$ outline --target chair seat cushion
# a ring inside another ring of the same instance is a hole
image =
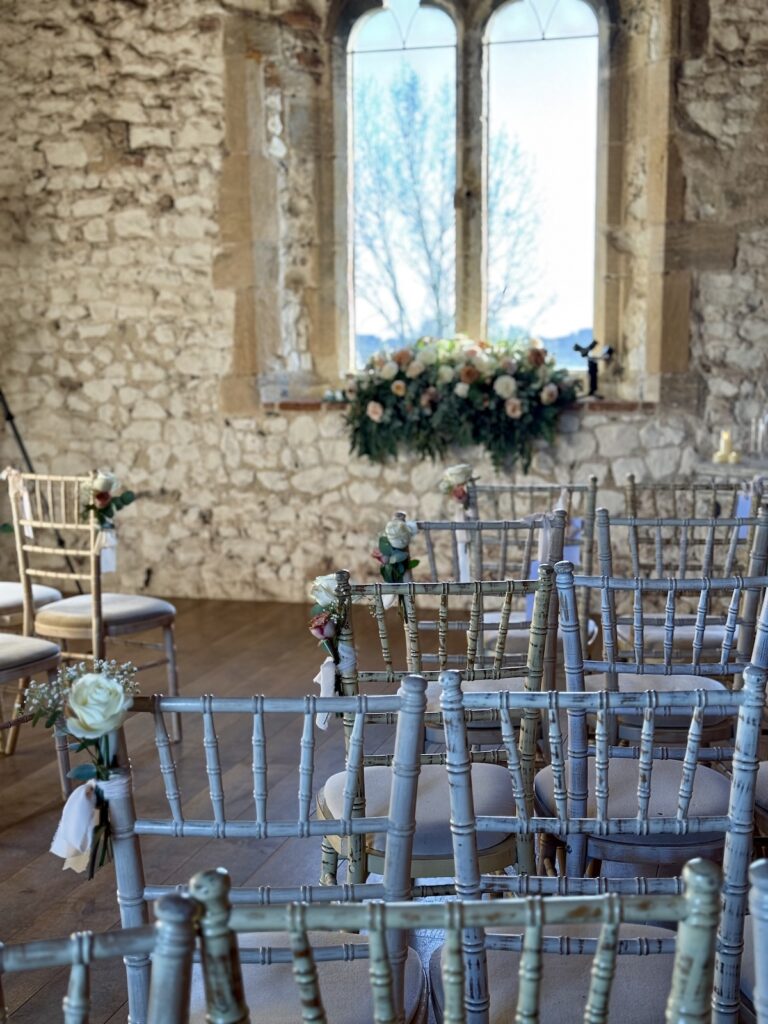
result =
[[[517,692],[521,692],[525,689],[526,677],[521,676],[496,679],[462,680],[461,687],[463,693],[494,693],[506,690]],[[426,712],[440,712],[440,695],[443,689],[438,681],[433,681],[428,684],[426,692],[427,705]],[[497,729],[499,723],[487,723]],[[469,723],[476,725],[480,723]]]
[[[505,648],[506,653],[523,654],[527,653],[529,641],[529,628],[515,628],[515,624],[530,619],[521,611],[513,611],[510,616]],[[597,636],[598,628],[596,622],[590,618],[587,626],[588,634],[588,643],[592,643]],[[500,613],[491,611],[484,614],[484,620],[486,624],[496,626],[500,620]],[[495,634],[486,633],[486,642],[489,647],[494,648],[496,641]],[[563,646],[562,635],[558,632],[558,649],[562,652]]]
[[[617,957],[616,972],[611,991],[608,1019],[619,1021],[623,1024],[649,1024],[665,1020],[665,1006],[671,982],[674,954],[659,953],[641,956],[621,955]],[[543,954],[542,961],[541,999],[538,1020],[561,1024],[582,1024],[588,995],[593,957],[587,954]],[[487,950],[490,1003],[489,1024],[506,1024],[513,1019],[518,996],[519,953],[499,950]],[[565,935],[575,938],[598,938],[600,926],[584,925],[554,925],[544,927],[544,935]],[[668,939],[675,934],[667,929],[636,925],[621,925],[620,938]],[[440,1009],[442,1019],[443,997],[440,948],[434,952],[430,965],[430,978],[434,1002]],[[510,928],[509,934],[520,933]]]
[[[628,673],[619,673],[617,678],[619,693],[643,692],[649,690],[668,691],[721,690],[728,693],[727,688],[721,681],[702,676],[650,674],[644,675]],[[690,723],[691,714],[684,714],[661,717],[657,719],[658,729],[687,729]],[[585,689],[590,692],[607,689],[607,676],[603,674],[585,676]],[[716,721],[723,720],[721,715],[714,716],[710,713],[705,713],[705,718],[710,726]],[[622,713],[621,718],[630,718],[630,714]]]
[[[328,1020],[336,1024],[360,1024],[374,1020],[369,977],[369,959],[316,961],[320,989]],[[242,964],[245,997],[255,1019],[272,1024],[295,1024],[302,1019],[299,991],[292,973],[292,962],[266,965]],[[426,1019],[426,981],[424,968],[414,950],[409,948],[405,968],[404,987],[406,1024],[419,1024]],[[206,1005],[201,966],[196,965],[193,971],[189,1024],[203,1024],[206,1020]],[[246,933],[238,936],[241,949],[271,946],[289,948],[288,936],[284,933]],[[366,938],[356,934],[317,933],[309,933],[313,947],[366,944]]]
[[[644,647],[646,651],[663,649],[666,628],[662,625],[646,625],[643,631]],[[725,628],[722,624],[713,623],[705,627],[702,643],[704,650],[711,651],[720,648],[725,637]],[[674,631],[674,648],[678,651],[691,651],[695,632],[695,625],[677,625]],[[633,639],[633,628],[629,623],[617,625],[616,629],[618,638],[622,643],[631,646]],[[734,646],[738,638],[738,626],[734,638]]]
[[[768,812],[768,762],[762,762],[759,767],[757,775],[756,788],[756,805],[761,809]]]
[[[102,616],[105,626],[121,626],[175,615],[174,605],[160,599],[147,596],[104,593],[102,597]],[[59,626],[73,628],[89,628],[91,621],[92,595],[84,594],[67,598],[44,607],[36,616],[36,625],[47,630],[54,629]]]
[[[23,589],[21,583],[15,582],[0,582],[0,617],[18,615],[23,612]],[[61,592],[54,588],[40,585],[32,585],[33,601],[36,608],[54,601],[59,601],[62,597]]]
[[[608,817],[632,818],[638,814],[637,790],[639,769],[637,761],[626,758],[612,758],[609,763],[608,778]],[[727,777],[700,763],[696,770],[692,796],[689,806],[689,816],[725,816],[728,811],[730,783]],[[654,760],[652,765],[649,817],[675,817],[682,771],[682,762],[670,760]],[[632,835],[612,835],[605,838],[609,843],[657,846],[698,846],[717,839],[718,833],[697,833],[685,836],[665,835],[636,836]],[[534,794],[537,803],[545,816],[555,817],[552,766],[547,766],[535,775]],[[595,784],[595,761],[591,756],[588,760],[588,786],[587,817],[596,815]]]
[[[56,644],[38,638],[21,636],[13,634],[0,633],[0,671],[5,672],[18,667],[23,667],[54,658],[59,654],[59,649]]]
[[[452,858],[448,773],[443,765],[423,765],[419,774],[416,813],[416,828],[413,851],[414,857],[437,858]],[[479,763],[472,765],[472,785],[476,815],[514,815],[514,801],[508,770],[504,766]],[[366,816],[384,816],[388,814],[392,776],[391,768],[383,766],[365,767]],[[322,797],[328,812],[334,819],[342,816],[345,773],[338,773],[326,781]],[[480,832],[478,836],[478,848],[481,852],[499,844],[507,837],[504,833]],[[385,833],[370,834],[369,840],[373,850],[384,853],[386,840]]]

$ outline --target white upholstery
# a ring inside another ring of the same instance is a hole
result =
[[[506,636],[505,652],[515,654],[526,654],[528,650],[530,632],[528,628],[513,628],[516,622],[528,621],[528,617],[521,611],[513,611],[509,618],[510,627]],[[500,620],[500,612],[486,612],[484,616],[484,622],[488,625],[497,626]],[[592,643],[597,636],[598,628],[595,620],[589,619],[588,624],[588,643]],[[563,649],[562,635],[558,632],[558,648],[561,653]],[[493,648],[496,641],[495,636],[488,638],[488,646]]]
[[[174,605],[157,598],[145,596],[104,593],[102,597],[102,619],[105,627],[138,624],[160,618],[175,615]],[[89,629],[91,624],[91,594],[85,594],[67,598],[44,607],[36,616],[36,627],[40,630],[55,634],[56,627]]]
[[[521,692],[525,689],[526,677],[521,676],[508,678],[494,679],[472,680],[462,681],[462,690],[463,694],[472,693],[494,693],[507,690],[515,692]],[[426,692],[427,703],[426,712],[440,712],[440,696],[442,688],[439,682],[433,681],[428,684]],[[468,727],[485,725],[498,730],[498,723],[477,723],[468,723]]]
[[[316,961],[321,993],[329,1021],[335,1024],[363,1024],[373,1019],[369,974],[369,961],[363,958],[353,961]],[[243,964],[242,969],[246,1002],[252,1010],[254,1020],[267,1021],[271,1024],[297,1024],[301,1019],[301,1004],[291,962],[284,964]],[[415,951],[409,948],[405,971],[405,1003],[407,1024],[417,1024],[425,1018],[426,982],[424,969]],[[206,1019],[205,997],[201,967],[197,965],[193,972],[190,1012],[190,1024],[203,1024]],[[238,937],[241,949],[266,946],[289,947],[288,936],[284,933],[245,933]],[[363,944],[368,941],[358,934],[309,933],[313,947],[347,944]]]
[[[643,645],[646,652],[653,650],[663,651],[665,632],[665,627],[661,625],[646,625],[643,631]],[[687,652],[692,650],[693,640],[696,627],[692,624],[676,626],[674,632],[674,650]],[[725,637],[725,626],[718,624],[712,624],[705,627],[702,644],[704,650],[711,651],[720,648]],[[617,638],[624,644],[631,646],[633,641],[633,630],[631,624],[618,624],[616,628]],[[738,638],[738,626],[734,638],[734,644]]]
[[[39,662],[44,662],[57,656],[60,649],[53,643],[33,637],[28,637],[12,634],[0,633],[0,672],[7,672],[17,667],[22,668],[30,667]]]
[[[448,773],[443,765],[422,765],[419,776],[416,815],[417,824],[413,850],[414,858],[452,858]],[[476,814],[514,815],[514,801],[508,771],[504,766],[485,764],[472,764],[472,788],[474,795]],[[388,814],[392,777],[391,769],[383,766],[365,767],[365,796],[367,816],[384,816]],[[345,773],[337,773],[326,782],[323,792],[323,801],[332,818],[340,818],[342,814]],[[480,832],[477,836],[478,849],[482,852],[502,842],[506,837],[505,833]],[[380,852],[384,852],[386,836],[380,833],[370,835],[371,848]]]
[[[696,770],[692,797],[689,806],[689,816],[724,816],[728,813],[730,779],[714,770],[699,763]],[[631,759],[614,758],[609,761],[608,782],[609,788],[608,817],[633,817],[637,815],[638,762]],[[651,778],[651,792],[649,804],[649,819],[658,816],[675,817],[683,762],[668,760],[654,760]],[[601,842],[635,845],[696,847],[717,838],[715,833],[698,833],[685,836],[665,835],[647,836],[617,835],[601,838]],[[534,796],[545,816],[555,817],[552,768],[548,766],[536,774],[534,781]],[[596,816],[594,757],[588,759],[588,785],[587,816]]]
[[[671,982],[674,953],[642,956],[623,955],[617,956],[617,967],[610,998],[609,1019],[626,1024],[655,1024],[664,1020],[664,1010]],[[551,1024],[582,1024],[590,984],[592,956],[579,954],[544,954],[543,959],[539,1020]],[[519,953],[488,949],[487,956],[490,1000],[490,1024],[508,1024],[513,1019],[518,993]],[[675,934],[666,929],[635,925],[621,925],[620,938],[670,939]],[[544,934],[597,938],[600,926],[576,925],[544,926]],[[441,948],[432,957],[430,972],[434,1003],[441,1009],[437,1019],[442,1020],[443,993],[440,966]],[[509,929],[508,934],[515,934],[515,929]]]
[[[644,675],[625,673],[619,673],[617,678],[619,692],[626,693],[651,690],[666,691],[722,690],[727,692],[727,687],[720,681],[703,676],[650,674]],[[656,719],[659,730],[668,729],[688,729],[691,717],[690,712]],[[589,692],[607,689],[607,677],[603,674],[585,675],[585,689]],[[710,713],[704,713],[708,725],[712,725],[714,716]],[[640,723],[640,716],[632,716],[635,722]],[[716,720],[721,721],[723,716],[717,716]],[[621,718],[630,718],[622,714]]]
[[[0,618],[23,614],[23,589],[21,583],[15,582],[0,582]],[[33,585],[32,589],[33,595],[33,601],[36,608],[52,602],[61,600],[62,594],[54,588],[40,585]]]

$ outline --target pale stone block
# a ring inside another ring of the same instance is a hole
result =
[[[634,457],[627,458],[616,458],[612,460],[611,465],[612,473],[614,481],[618,486],[623,486],[627,475],[631,473],[635,475],[637,481],[642,482],[646,477],[646,463],[642,458]]]
[[[75,140],[65,142],[56,142],[44,143],[41,148],[49,164],[55,167],[69,167],[78,168],[85,167],[88,162],[88,154],[83,144]]]
[[[114,225],[117,236],[121,238],[153,238],[155,231],[147,211],[139,207],[126,209],[114,215]]]
[[[317,440],[318,436],[318,432],[315,419],[311,416],[307,415],[298,415],[290,423],[288,429],[288,440],[291,445],[295,447],[300,447],[314,444]]]
[[[600,454],[609,457],[623,455],[635,449],[638,443],[638,436],[636,432],[628,429],[626,424],[619,422],[605,424],[597,432],[597,440]]]
[[[90,197],[76,201],[72,204],[72,215],[75,217],[93,217],[103,215],[110,209],[112,202],[111,196],[106,195],[104,196]]]
[[[86,381],[82,388],[84,394],[98,403],[107,403],[112,399],[115,388],[114,384],[105,380],[98,379],[91,381]]]
[[[306,493],[322,494],[339,488],[347,482],[347,473],[343,467],[332,467],[328,468],[317,466],[302,470],[294,474],[291,478],[291,484],[296,490]]]
[[[131,149],[139,149],[147,147],[171,148],[172,144],[171,133],[169,129],[143,125],[131,125],[129,129],[129,145]]]
[[[684,440],[685,432],[679,425],[665,424],[652,420],[640,430],[639,435],[641,446],[646,449],[653,449],[679,445]]]
[[[84,225],[83,230],[83,235],[86,241],[99,243],[108,241],[108,229],[105,223],[100,220],[91,220]]]
[[[165,409],[158,403],[145,399],[141,399],[134,405],[133,414],[137,420],[160,420],[165,419],[167,414]]]

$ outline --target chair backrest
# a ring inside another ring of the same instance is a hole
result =
[[[756,576],[764,574],[768,560],[768,507],[762,506],[755,517],[738,518],[643,518],[631,516],[613,516],[604,508],[597,510],[597,544],[600,575],[630,575],[636,577],[728,577],[738,574]]]
[[[758,1024],[768,1024],[768,975],[764,967],[768,962],[768,860],[763,859],[752,864],[750,868],[750,883],[749,906],[752,924],[753,946],[753,960],[755,967],[755,990],[753,996],[753,1002]]]
[[[763,490],[759,478],[755,481],[743,478],[720,479],[714,478],[664,482],[637,481],[635,475],[630,473],[626,478],[624,491],[625,503],[625,515],[634,517],[715,518],[722,516],[733,518],[737,516],[740,495],[749,495],[749,516],[755,516],[761,503]]]
[[[580,941],[578,951],[594,956],[584,1020],[596,1024],[606,1021],[618,956],[641,952],[637,940],[618,940],[619,925],[642,923],[649,916],[678,925],[675,938],[669,940],[674,949],[674,966],[665,1019],[672,1024],[708,1019],[709,994],[712,984],[718,905],[719,873],[714,864],[697,859],[684,866],[684,894],[660,897],[603,895],[580,897],[532,896],[512,901],[460,901],[428,904],[380,903],[310,906],[294,903],[285,907],[229,908],[223,879],[210,871],[192,880],[190,887],[205,908],[201,924],[203,969],[208,989],[216,995],[207,1019],[213,1024],[248,1019],[236,935],[246,932],[286,932],[290,949],[264,949],[262,960],[290,959],[303,1009],[302,1022],[328,1021],[313,951],[313,932],[340,933],[365,929],[369,936],[370,979],[374,1024],[403,1024],[403,1001],[393,982],[391,945],[394,937],[415,927],[446,930],[442,960],[443,1020],[455,1024],[481,1020],[487,1009],[467,980],[474,981],[473,970],[466,971],[462,947],[468,933],[482,933],[483,928],[522,928],[523,935],[504,935],[504,948],[521,951],[516,1021],[539,1020],[542,954],[566,952],[560,938],[544,936],[541,929],[577,922],[599,925],[599,939]]]
[[[589,891],[588,884],[607,881],[581,878],[587,866],[586,837],[724,834],[723,884],[717,972],[713,1006],[730,1013],[738,1003],[738,987],[748,867],[750,858],[761,720],[768,672],[752,665],[744,671],[744,689],[734,692],[724,690],[607,692],[584,692],[581,668],[574,669],[572,648],[580,642],[573,604],[561,604],[561,626],[565,627],[565,661],[569,693],[462,693],[459,672],[443,672],[441,700],[450,780],[451,821],[457,894],[476,899],[484,892],[568,892],[570,880],[579,878],[579,891]],[[469,741],[465,720],[466,712],[498,708],[516,816],[475,815],[468,753]],[[566,878],[551,879],[552,889],[524,875],[514,879],[487,879],[480,876],[477,840],[478,832],[516,833],[519,845],[543,834],[567,839]],[[555,816],[536,815],[530,773],[525,772],[526,717],[547,716]],[[733,755],[728,814],[692,814],[690,809],[698,763],[724,760]],[[618,757],[637,762],[637,813],[626,817],[609,816],[610,762]],[[674,814],[650,814],[654,763],[657,758],[683,761]],[[736,722],[735,748],[730,751],[702,746],[703,721],[708,712]],[[609,741],[609,718],[618,713],[642,716],[642,736],[638,747],[614,746]],[[654,726],[670,715],[691,717],[684,746],[657,746]],[[676,892],[676,879],[623,879],[608,881],[615,892]],[[589,811],[588,758],[594,758],[594,800]],[[591,745],[588,740],[586,716],[595,717],[595,739]],[[562,711],[568,714],[567,752],[561,721]],[[522,723],[516,737],[514,723],[518,717]],[[768,606],[762,618],[768,624]]]
[[[100,659],[105,657],[101,618],[101,533],[94,510],[86,510],[91,503],[94,475],[88,476],[67,476],[24,473],[6,469],[11,504],[19,574],[23,589],[24,609],[23,631],[27,636],[34,633],[34,604],[32,594],[32,584],[44,580],[54,580],[66,589],[68,583],[83,586],[92,594],[92,657]],[[63,651],[62,656],[83,660],[83,653],[69,654]]]
[[[193,901],[175,893],[164,897],[155,906],[156,924],[106,933],[76,932],[67,938],[41,940],[9,945],[0,944],[0,1021],[6,1021],[8,1012],[2,993],[2,977],[8,974],[42,969],[69,967],[69,982],[62,1006],[62,1020],[67,1024],[88,1024],[91,1018],[90,969],[94,963],[124,957],[139,958],[148,964],[152,958],[151,978],[147,998],[147,1024],[185,1024],[188,1020],[192,966],[199,906]]]
[[[390,685],[412,671],[434,679],[443,668],[459,667],[465,679],[502,678],[514,675],[527,677],[532,690],[553,685],[555,664],[556,606],[553,602],[553,572],[550,565],[539,565],[538,579],[470,582],[350,584],[347,571],[336,572],[337,606],[345,610],[338,639],[354,654],[339,666],[340,690],[347,695],[358,694],[363,684]],[[367,620],[371,611],[375,620],[378,649],[369,643],[365,651],[366,668],[359,668],[353,624],[357,617],[357,608]],[[507,650],[507,638],[511,628],[528,632],[527,651],[523,654]],[[526,610],[526,598],[534,598],[530,618]],[[402,632],[404,651],[397,643]],[[376,667],[366,667],[375,658]]]
[[[418,532],[411,546],[411,554],[419,556],[419,543],[423,538],[428,562],[422,562],[417,576],[422,577],[426,569],[431,582],[447,581],[466,582],[481,580],[528,579],[532,574],[532,563],[554,563],[563,559],[566,522],[566,512],[560,508],[552,512],[538,513],[524,520],[415,521]]]
[[[143,836],[164,837],[172,841],[187,837],[249,840],[248,863],[254,864],[254,840],[343,836],[350,844],[350,865],[361,863],[365,854],[364,835],[387,834],[383,884],[323,886],[318,896],[315,887],[297,883],[277,890],[266,886],[238,889],[236,899],[247,902],[367,897],[408,898],[419,757],[421,749],[426,685],[423,679],[409,675],[402,680],[399,692],[390,696],[275,698],[156,697],[134,699],[133,713],[153,718],[158,772],[162,775],[166,810],[146,817],[136,811],[129,767],[112,774],[108,807],[112,831],[116,881],[122,925],[131,928],[147,921],[147,901],[176,890],[181,877],[163,885],[146,886],[141,844]],[[366,817],[362,767],[366,719],[369,714],[397,716],[389,815]],[[315,774],[336,768],[342,761],[346,763],[343,812],[339,820],[312,819]],[[164,718],[177,713],[184,719],[184,770],[188,778],[196,739],[202,749],[202,773],[195,775],[189,800],[184,797]],[[284,761],[293,743],[298,750],[298,794],[269,791],[269,765],[273,757]],[[343,714],[347,745],[346,758],[340,745],[317,749],[315,715],[326,712]],[[131,1021],[143,1022],[146,964],[128,965]],[[228,779],[243,781],[243,775],[252,779],[253,804],[247,811],[236,800],[230,808],[226,790]],[[164,870],[172,870],[173,852],[169,848]],[[217,737],[217,721],[227,738],[222,744]],[[200,793],[199,780],[204,771],[207,791]]]

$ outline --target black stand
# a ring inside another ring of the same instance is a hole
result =
[[[581,346],[575,343],[573,347],[582,357],[587,358],[587,365],[589,389],[586,397],[591,398],[602,399],[605,397],[598,393],[598,378],[599,362],[610,362],[614,353],[613,347],[608,346],[599,357],[592,354],[599,343],[594,339],[588,346]]]
[[[23,460],[28,472],[33,473],[35,472],[30,456],[18,429],[15,423],[15,419],[1,388],[0,389],[0,405],[5,421],[9,426],[16,442]],[[58,530],[55,533],[57,544],[61,549],[66,546],[64,539]],[[74,574],[76,570],[69,556],[65,555],[65,560],[69,571]],[[75,583],[79,593],[84,593],[80,580],[76,578]],[[46,505],[44,497],[42,504]]]

